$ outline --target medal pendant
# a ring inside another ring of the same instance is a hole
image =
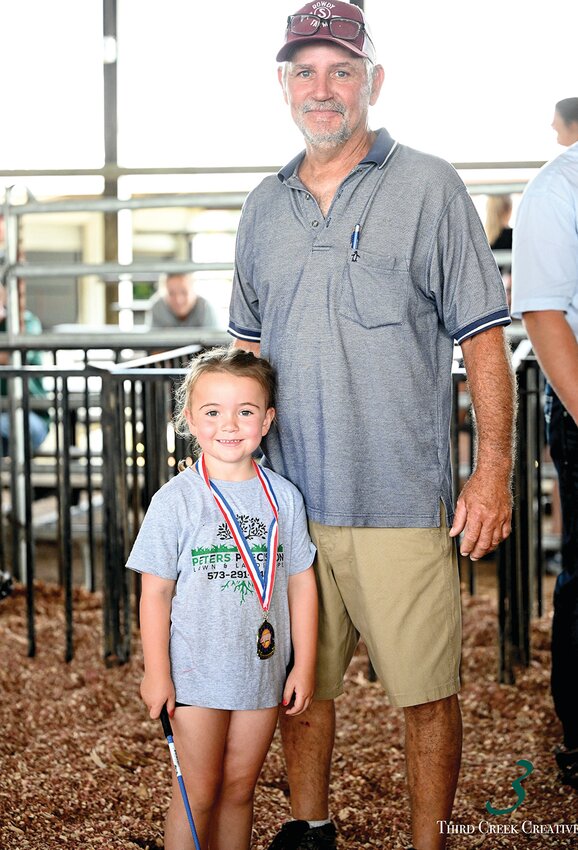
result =
[[[275,638],[273,626],[265,619],[258,630],[257,645],[257,654],[260,659],[264,660],[269,658],[275,653]]]

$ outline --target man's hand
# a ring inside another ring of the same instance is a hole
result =
[[[475,561],[481,558],[498,547],[500,543],[508,537],[511,531],[512,497],[509,484],[500,480],[493,474],[476,470],[465,485],[458,499],[453,523],[450,533],[451,538],[464,531],[464,535],[460,547],[461,554]]]
[[[451,536],[465,532],[460,548],[461,554],[477,560],[496,548],[510,534],[512,503],[510,482],[514,453],[514,423],[516,404],[515,384],[508,348],[502,327],[493,327],[462,342],[462,349],[475,416],[476,432],[476,468],[464,487],[458,501]]]

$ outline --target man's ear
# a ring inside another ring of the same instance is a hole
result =
[[[283,92],[283,96],[286,103],[288,104],[288,100],[286,90],[284,70],[285,66],[281,64],[278,68],[278,80]]]
[[[372,86],[369,103],[373,106],[377,101],[384,81],[385,73],[383,67],[379,64],[374,67],[373,72]]]

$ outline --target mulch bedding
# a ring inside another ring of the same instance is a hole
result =
[[[162,826],[169,793],[171,764],[159,722],[150,720],[138,694],[142,659],[136,636],[133,660],[121,667],[107,668],[101,660],[102,616],[99,596],[76,589],[74,601],[75,657],[68,665],[64,661],[64,608],[61,592],[54,585],[38,584],[36,595],[37,657],[27,658],[25,595],[22,586],[0,604],[0,850],[70,848],[121,850],[162,848]],[[515,686],[497,685],[497,624],[495,602],[490,596],[471,597],[464,592],[464,642],[462,706],[464,718],[464,758],[453,818],[455,831],[448,845],[453,848],[578,848],[578,833],[550,832],[554,824],[574,825],[578,818],[578,792],[560,784],[552,753],[561,736],[549,694],[549,615],[532,623],[532,662],[528,668],[519,669]],[[367,659],[361,648],[349,668],[346,694],[338,700],[338,731],[333,769],[332,814],[339,828],[341,849],[398,848],[410,843],[407,795],[405,791],[402,711],[390,708],[378,684],[367,682]],[[279,740],[276,736],[257,789],[253,848],[262,850],[289,812],[288,790]],[[522,773],[518,759],[530,760],[535,770],[524,782],[525,800],[513,813],[494,817],[485,810],[486,800],[496,809],[506,809],[518,801],[511,783]]]

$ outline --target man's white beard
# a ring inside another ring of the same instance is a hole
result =
[[[342,145],[351,137],[352,133],[348,124],[344,123],[340,128],[332,132],[325,131],[313,132],[307,127],[301,126],[300,129],[304,138],[313,148],[328,149]]]
[[[348,122],[344,115],[343,107],[334,110],[328,109],[319,111],[335,112],[341,115],[343,119],[341,126],[334,130],[314,130],[307,124],[305,119],[307,114],[317,111],[316,109],[307,109],[307,104],[305,104],[299,117],[298,126],[306,142],[310,144],[313,148],[326,149],[340,146],[350,138],[352,132]]]

